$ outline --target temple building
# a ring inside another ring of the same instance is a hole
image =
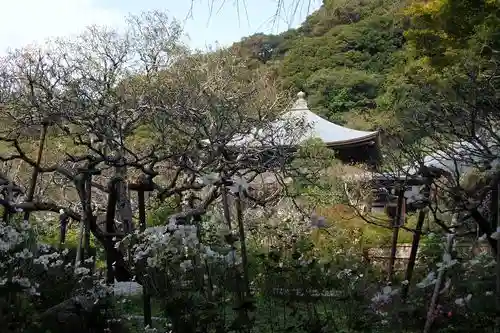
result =
[[[244,135],[234,139],[230,144],[232,147],[246,147],[258,145],[272,147],[286,147],[293,148],[311,139],[320,139],[330,148],[336,152],[336,157],[343,162],[348,164],[357,163],[362,163],[372,168],[376,168],[379,164],[381,159],[378,131],[363,131],[352,129],[335,124],[313,113],[308,107],[304,92],[299,92],[297,99],[290,109],[280,116],[277,120],[250,134]]]

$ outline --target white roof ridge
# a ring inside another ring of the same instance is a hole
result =
[[[377,131],[366,131],[353,129],[336,124],[316,114],[309,109],[305,98],[306,94],[302,91],[297,94],[297,99],[290,109],[279,117],[275,122],[271,123],[271,128],[276,127],[272,124],[280,125],[282,121],[288,121],[296,119],[304,120],[305,125],[303,130],[293,129],[289,135],[283,132],[283,125],[273,129],[273,133],[269,133],[270,139],[275,144],[286,146],[296,145],[313,138],[319,138],[326,144],[331,146],[338,145],[344,145],[360,143],[375,139],[379,132]],[[257,138],[253,135],[243,135],[241,138],[235,139],[232,145],[241,146],[251,144],[254,142],[260,146],[260,142],[255,142]],[[261,133],[262,139],[266,140],[267,135],[265,130],[262,129],[257,132]]]

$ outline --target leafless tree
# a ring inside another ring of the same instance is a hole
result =
[[[24,197],[17,201],[9,200],[10,209],[24,209],[26,220],[33,211],[61,212],[85,226],[87,247],[91,232],[117,264],[117,280],[130,278],[122,256],[113,243],[134,229],[134,216],[137,206],[129,192],[145,182],[160,201],[190,193],[198,198],[195,205],[175,215],[177,219],[201,214],[229,187],[250,183],[263,172],[275,173],[281,180],[292,172],[304,172],[306,165],[287,167],[292,151],[287,148],[294,139],[290,132],[299,137],[305,126],[300,122],[269,125],[287,105],[286,96],[265,72],[250,71],[244,61],[225,49],[206,54],[190,54],[180,41],[182,33],[178,23],[157,11],[129,18],[125,33],[100,27],[91,27],[74,39],[56,40],[41,46],[14,51],[0,60],[0,103],[2,121],[0,158],[9,174],[2,175],[2,181],[10,185],[16,176],[16,185],[23,190]],[[286,184],[283,180],[271,195],[259,196],[248,192],[245,198],[262,205],[282,192]],[[234,144],[243,137],[252,138],[245,146]],[[118,218],[114,222],[109,220],[115,204]],[[116,192],[118,198],[111,199],[110,193]]]

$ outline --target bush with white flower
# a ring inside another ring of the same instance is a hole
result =
[[[10,226],[0,220],[0,311],[6,315],[0,316],[0,327],[7,327],[12,326],[11,331],[21,331],[30,327],[26,324],[33,308],[27,300],[29,297],[38,293],[37,284],[30,278],[29,272],[33,264],[33,247],[37,245],[33,241],[33,236],[30,232],[28,223],[22,222],[13,222]]]
[[[172,219],[166,226],[160,226],[147,229],[143,232],[137,232],[126,237],[117,245],[127,249],[126,259],[133,263],[134,267],[139,271],[143,270],[147,277],[142,282],[147,284],[151,281],[151,291],[159,293],[179,290],[195,282],[195,272],[202,272],[207,275],[207,270],[214,266],[221,265],[225,267],[236,266],[242,262],[236,252],[236,248],[232,248],[230,244],[220,244],[214,249],[209,245],[201,243],[198,227],[194,225],[181,224]],[[159,286],[164,282],[172,287]]]
[[[370,267],[362,262],[361,256],[352,255],[349,248],[333,248],[328,240],[334,238],[329,227],[322,217],[315,214],[308,217],[296,210],[290,202],[283,201],[272,210],[254,209],[247,211],[245,225],[248,226],[247,242],[250,253],[250,268],[253,287],[259,302],[257,320],[267,327],[274,326],[275,331],[283,325],[278,318],[267,315],[276,311],[291,312],[287,316],[287,324],[297,332],[310,329],[305,322],[316,321],[327,329],[333,329],[336,325],[353,329],[361,329],[370,325],[370,319],[364,314],[369,305],[365,290],[373,277]],[[305,306],[318,309],[319,313],[311,312],[306,313],[295,310]]]
[[[217,323],[219,316],[233,300],[232,293],[237,287],[234,282],[241,278],[241,258],[239,254],[239,244],[236,234],[229,230],[219,230],[217,235],[214,229],[211,235],[210,230],[200,230],[201,226],[180,223],[172,218],[167,225],[149,228],[142,232],[136,232],[124,238],[117,246],[123,249],[126,254],[126,259],[132,264],[138,280],[148,293],[162,300],[163,309],[177,331],[189,331],[192,324],[202,328],[204,322],[209,323],[209,319]]]
[[[436,285],[439,281],[439,274],[444,273],[438,293],[437,301],[432,315],[433,327],[442,332],[466,332],[490,328],[494,326],[495,310],[494,294],[495,286],[495,273],[496,263],[491,254],[484,252],[473,254],[470,245],[470,239],[454,239],[451,253],[446,250],[447,237],[442,237],[435,234],[430,234],[425,237],[421,245],[421,257],[415,272],[408,298],[403,301],[400,297],[399,288],[388,286],[377,292],[372,299],[373,308],[378,316],[376,323],[386,326],[422,329],[422,324],[427,319],[430,302]],[[458,252],[460,243],[466,244],[469,251]]]
[[[74,257],[70,256],[68,250],[59,251],[48,245],[37,243],[36,234],[28,222],[14,218],[7,222],[0,220],[0,312],[7,314],[0,316],[0,327],[8,327],[8,332],[28,332],[32,330],[38,332],[42,314],[51,307],[56,305],[76,295],[88,297],[93,302],[97,302],[107,296],[99,284],[100,280],[92,276],[90,270],[83,266],[74,269]]]

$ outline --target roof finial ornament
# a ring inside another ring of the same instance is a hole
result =
[[[298,98],[293,105],[291,109],[293,111],[304,110],[308,110],[308,107],[307,102],[305,98],[306,94],[304,93],[306,92],[300,91],[297,95]]]

